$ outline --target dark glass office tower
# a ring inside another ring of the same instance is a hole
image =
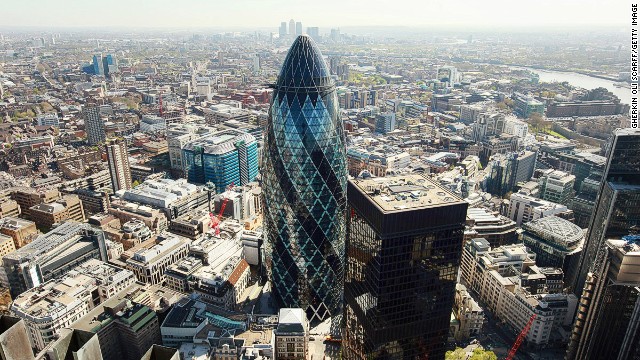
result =
[[[264,225],[268,250],[267,266],[270,270],[273,292],[282,307],[302,307],[310,320],[319,319],[341,314],[343,294],[343,280],[347,175],[345,140],[342,122],[339,116],[337,95],[327,67],[318,48],[310,37],[302,35],[295,40],[289,51],[274,89],[265,138],[263,165],[263,188],[265,211]]]
[[[637,359],[640,354],[640,273],[638,269],[640,265],[640,235],[624,236],[622,240],[607,240],[603,245],[602,250],[597,259],[598,263],[592,269],[588,275],[578,310],[566,356],[568,360],[577,359],[583,360],[598,359]]]
[[[455,286],[461,255],[467,204],[434,182],[419,175],[403,175],[390,177],[350,181],[348,185],[348,199],[350,210],[348,215],[347,256],[345,283],[345,306],[342,356],[346,359],[444,359],[446,342],[455,292]]]
[[[593,214],[590,220],[589,227],[580,261],[579,270],[573,284],[574,293],[580,297],[588,273],[599,249],[603,246],[606,239],[615,239],[629,234],[630,230],[640,226],[640,130],[634,129],[619,129],[614,132],[607,153],[607,160]]]

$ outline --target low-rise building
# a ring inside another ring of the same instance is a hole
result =
[[[189,248],[190,240],[181,236],[165,232],[158,236],[156,245],[150,248],[141,250],[135,253],[134,256],[126,261],[126,265],[136,276],[139,281],[150,284],[161,284],[166,280],[165,273],[166,269],[172,264],[187,256]]]
[[[518,239],[516,223],[512,220],[495,212],[490,211],[484,208],[467,208],[467,218],[465,228],[464,239],[468,240],[481,237],[486,239],[494,247],[515,243]]]
[[[6,217],[1,219],[0,220],[0,234],[8,236],[12,238],[16,249],[20,248],[33,240],[39,233],[34,222],[14,217]]]
[[[535,313],[536,317],[529,332],[525,338],[529,346],[536,348],[544,348],[554,343],[563,345],[568,339],[570,330],[578,300],[574,294],[557,293],[558,279],[562,277],[562,271],[535,267],[535,254],[528,252],[526,247],[520,243],[492,249],[487,241],[481,238],[469,241],[465,244],[462,255],[461,276],[462,283],[467,285],[472,290],[479,294],[480,299],[497,318],[505,322],[514,335],[520,332]],[[546,273],[551,278],[549,282]]]
[[[473,297],[470,294],[465,286],[461,284],[456,284],[456,290],[453,313],[459,324],[459,326],[454,334],[453,333],[455,340],[461,342],[480,336],[485,319],[484,312]]]
[[[275,352],[274,356],[275,360],[304,360],[308,359],[309,337],[309,325],[305,312],[300,308],[282,308],[279,312],[277,329],[275,331],[275,344],[274,348]]]
[[[135,277],[131,271],[113,266],[98,260],[92,259],[69,271],[63,278],[50,280],[25,292],[16,298],[11,307],[12,313],[25,320],[33,345],[37,350],[41,350],[49,343],[54,340],[61,329],[67,327],[89,312],[93,308],[121,291],[135,282]]]
[[[39,204],[30,208],[30,216],[37,225],[46,229],[49,229],[65,220],[73,220],[79,222],[85,222],[85,216],[82,203],[77,195],[64,195],[61,199],[51,203],[45,204]]]
[[[66,222],[47,233],[39,236],[35,240],[19,249],[4,256],[2,262],[4,273],[0,278],[2,285],[10,289],[13,298],[29,289],[36,287],[50,280],[62,276],[79,265],[91,259],[108,260],[104,233],[84,223]]]
[[[510,198],[506,215],[517,223],[518,227],[524,223],[547,216],[555,215],[567,219],[573,219],[573,212],[564,205],[555,203],[530,196],[520,193],[513,193]]]

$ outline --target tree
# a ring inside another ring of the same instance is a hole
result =
[[[472,355],[469,359],[470,360],[497,360],[497,357],[493,351],[488,351],[481,348],[475,348]]]
[[[466,360],[467,358],[466,352],[464,351],[465,350],[459,347],[452,351],[447,351],[445,355],[445,360]]]

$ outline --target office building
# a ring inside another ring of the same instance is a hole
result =
[[[302,35],[303,31],[302,32],[303,27],[302,26],[302,22],[296,22],[295,25],[295,35],[298,36]]]
[[[614,359],[636,359],[640,351],[640,332],[638,328],[640,312],[640,276],[637,270],[640,265],[640,237],[634,235],[625,237],[621,240],[606,240],[596,258],[592,260],[593,266],[587,275],[565,360]]]
[[[87,136],[87,142],[91,145],[96,145],[102,143],[106,140],[106,135],[104,121],[101,117],[100,112],[99,106],[92,104],[86,104],[82,111],[84,121],[85,129]]]
[[[572,219],[572,213],[566,206],[541,199],[518,192],[512,194],[509,200],[509,204],[505,215],[514,220],[519,227],[524,223],[547,216],[555,215],[570,220]]]
[[[274,360],[305,360],[309,358],[309,324],[304,310],[299,308],[280,308],[278,316],[278,324],[274,332],[275,342],[274,351],[275,349]]]
[[[0,233],[13,239],[15,250],[22,247],[33,240],[39,233],[34,222],[14,217],[6,217],[1,219],[0,220]]]
[[[515,107],[514,112],[520,117],[525,118],[529,118],[532,113],[537,113],[544,116],[545,107],[544,103],[535,99],[534,97],[525,95],[518,93],[514,93],[513,98]]]
[[[156,245],[146,249],[142,249],[136,252],[131,258],[126,261],[126,265],[135,275],[139,281],[149,284],[161,284],[165,282],[166,278],[165,272],[170,265],[175,263],[187,256],[189,248],[190,240],[181,236],[169,233],[164,233],[158,236]]]
[[[294,20],[292,18],[289,22],[288,33],[291,36],[295,36],[296,34],[295,35],[296,28],[296,24]]]
[[[494,247],[516,243],[518,240],[517,230],[518,230],[516,223],[512,220],[502,215],[484,208],[469,208],[466,215],[466,219],[464,235],[464,240],[469,240],[475,238],[484,238]]]
[[[72,195],[71,194],[62,196],[62,199],[46,204],[39,204],[30,208],[30,216],[37,226],[46,229],[50,229],[55,225],[67,220],[72,220],[78,222],[83,222],[86,220],[82,203],[77,195]]]
[[[287,23],[285,22],[281,22],[281,24],[279,28],[279,36],[281,40],[287,36]]]
[[[61,279],[52,279],[19,295],[14,301],[11,307],[11,312],[24,320],[33,344],[36,350],[40,351],[49,343],[55,339],[60,329],[67,327],[86,314],[93,308],[121,291],[135,282],[135,277],[131,271],[117,267],[95,259],[92,259],[70,270]]]
[[[417,174],[350,181],[348,187],[349,210],[345,288],[345,301],[343,347],[343,359],[386,358],[390,359],[425,358],[444,358],[445,348],[455,293],[455,287],[459,264],[467,204],[433,181]]]
[[[536,318],[525,338],[526,344],[532,348],[542,348],[566,343],[569,334],[563,329],[571,325],[578,300],[574,294],[561,294],[562,271],[554,268],[541,268],[535,265],[535,253],[529,252],[523,244],[508,245],[492,249],[486,240],[479,238],[466,242],[463,250],[460,276],[462,283],[479,295],[480,299],[494,315],[498,319],[506,323],[505,330],[516,336],[535,313]]]
[[[38,115],[37,120],[39,126],[51,126],[58,127],[59,125],[59,119],[57,113],[45,113],[47,114]]]
[[[523,230],[521,234],[522,242],[532,251],[536,254],[536,265],[543,267],[554,267],[562,269],[565,277],[565,281],[570,284],[570,280],[576,275],[584,242],[584,232],[582,229],[571,222],[555,216],[548,216],[522,224]]]
[[[258,157],[257,142],[254,136],[235,130],[225,130],[193,140],[185,144],[182,154],[186,174],[189,182],[203,184],[211,182],[215,185],[218,192],[222,192],[229,184],[240,185],[245,185],[255,180],[258,174]]]
[[[558,170],[548,169],[542,171],[542,174],[538,177],[539,189],[539,195],[542,199],[568,206],[575,195],[574,185],[575,181],[575,176]]]
[[[640,146],[640,130],[634,129],[620,129],[615,131],[609,144],[607,160],[593,214],[591,218],[578,273],[573,288],[577,295],[581,295],[584,282],[597,254],[603,246],[606,239],[613,239],[628,235],[630,230],[640,226],[640,157],[638,150]]]
[[[102,350],[97,336],[92,333],[74,329],[61,328],[54,341],[50,342],[43,351],[38,354],[38,359],[55,360],[102,360],[101,352]]]
[[[138,210],[148,212],[153,209],[157,209],[163,212],[168,220],[174,219],[195,209],[207,204],[208,198],[208,193],[204,187],[188,183],[186,179],[160,179],[156,180],[147,180],[130,190],[120,190],[113,196],[112,207],[123,207],[134,212],[135,208],[134,204],[139,204],[143,208]],[[151,228],[155,228],[154,224],[150,226],[146,220],[145,223]],[[132,219],[124,219],[125,222]]]
[[[161,344],[159,320],[155,312],[147,306],[132,301],[127,298],[139,287],[135,284],[126,288],[94,308],[71,325],[72,329],[94,333],[98,336],[103,360],[139,360],[153,344]]]
[[[114,193],[120,190],[132,189],[131,169],[129,163],[128,153],[126,143],[124,140],[119,139],[109,141],[105,146],[112,186]]]
[[[91,227],[87,224],[71,222],[65,222],[47,233],[38,237],[30,243],[15,251],[3,257],[2,263],[6,277],[1,279],[3,286],[10,289],[12,298],[16,298],[20,294],[47,281],[60,277],[75,267],[91,259],[108,261],[104,233]]]
[[[60,199],[61,195],[57,189],[44,189],[40,190],[27,187],[15,188],[11,193],[11,198],[16,201],[20,208],[23,216],[30,219],[30,208],[36,205],[43,203],[48,204]]]
[[[319,29],[318,27],[307,27],[307,35],[312,38],[316,42],[320,40]]]
[[[396,114],[391,112],[383,113],[377,115],[376,120],[376,132],[381,134],[385,134],[395,130],[396,118]]]
[[[338,110],[337,96],[326,64],[318,48],[309,36],[303,35],[298,37],[290,48],[275,86],[265,138],[263,165],[263,186],[265,218],[264,225],[271,261],[269,265],[274,296],[282,307],[303,308],[309,319],[324,319],[341,313],[342,296],[343,254],[346,227],[345,222],[347,172],[343,126]]]

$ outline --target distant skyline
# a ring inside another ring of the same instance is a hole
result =
[[[448,27],[498,28],[511,27],[533,29],[555,26],[630,26],[630,3],[625,0],[538,0],[534,1],[488,0],[484,1],[462,0],[455,1],[409,0],[322,0],[318,1],[296,0],[154,0],[111,0],[107,2],[99,2],[72,0],[37,0],[19,1],[11,0],[2,6],[1,27],[51,27],[194,28],[272,28],[275,33],[281,21],[302,21],[304,30],[309,26],[328,27],[367,26]]]

